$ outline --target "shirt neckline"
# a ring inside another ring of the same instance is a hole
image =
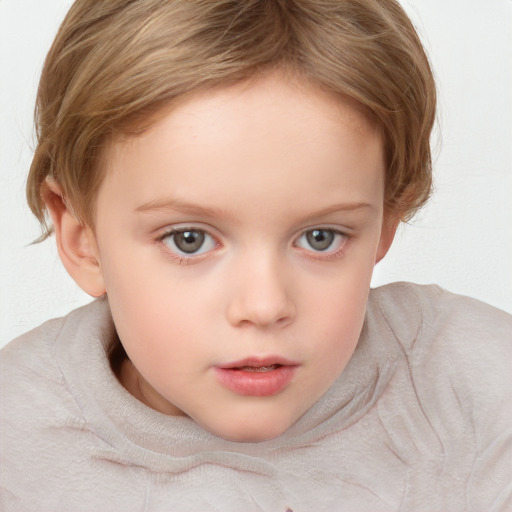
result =
[[[152,409],[141,403],[127,391],[117,379],[109,364],[109,357],[117,338],[107,299],[99,299],[67,316],[54,346],[54,355],[61,369],[66,386],[81,409],[89,429],[104,442],[111,456],[121,463],[145,465],[154,470],[178,469],[180,460],[195,458],[204,453],[230,452],[230,460],[307,445],[328,434],[343,429],[356,422],[373,406],[387,385],[395,368],[399,350],[397,343],[393,351],[385,341],[392,333],[382,333],[383,325],[381,314],[370,293],[363,330],[354,354],[340,376],[322,398],[311,408],[284,434],[272,440],[255,443],[242,443],[226,441],[208,432],[189,418],[168,416]]]

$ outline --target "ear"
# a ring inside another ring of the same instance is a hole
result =
[[[90,227],[81,223],[67,204],[60,185],[48,177],[42,187],[41,194],[44,202],[50,214],[54,228],[59,256],[67,271],[77,284],[87,293],[95,297],[105,294],[105,286],[100,265],[99,253],[94,233]]]
[[[394,239],[400,220],[399,218],[392,214],[384,211],[384,216],[382,224],[380,240],[378,245],[375,263],[377,263],[382,260],[387,253]]]

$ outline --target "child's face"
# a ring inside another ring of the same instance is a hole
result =
[[[96,221],[97,254],[116,327],[129,358],[120,379],[135,396],[163,413],[189,416],[216,435],[235,441],[258,441],[275,437],[291,427],[327,390],[349,361],[360,336],[373,266],[385,252],[394,232],[390,227],[381,238],[383,218],[384,163],[381,137],[358,111],[315,88],[274,75],[247,83],[199,94],[180,104],[143,135],[113,145],[107,156],[108,171],[97,198]]]

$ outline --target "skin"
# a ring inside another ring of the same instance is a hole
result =
[[[300,80],[273,73],[239,84],[192,95],[162,114],[157,122],[140,136],[113,142],[106,154],[107,173],[97,196],[94,228],[78,223],[65,205],[58,185],[49,181],[44,196],[53,219],[61,258],[74,279],[91,295],[107,294],[116,328],[129,358],[123,364],[118,378],[133,396],[152,408],[169,415],[187,415],[214,434],[233,441],[263,441],[280,435],[299,419],[331,386],[353,354],[361,331],[373,267],[387,252],[396,228],[396,220],[384,216],[383,203],[385,167],[381,135],[353,105]],[[219,379],[216,368],[247,358],[283,358],[294,364],[290,382],[271,396],[247,396],[227,388]],[[168,235],[174,229],[205,233],[205,241],[195,254],[179,254],[179,235]],[[321,230],[320,237],[307,239],[315,228]],[[318,248],[323,235],[328,247]]]

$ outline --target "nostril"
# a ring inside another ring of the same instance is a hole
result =
[[[282,317],[277,319],[276,324],[281,325],[288,323],[290,321],[290,317],[286,316],[282,316]]]
[[[295,315],[295,304],[289,289],[279,278],[279,273],[269,271],[264,274],[257,272],[250,276],[244,274],[243,278],[235,282],[232,291],[233,295],[229,296],[226,306],[226,315],[231,325],[242,327],[250,326],[262,328],[278,327],[282,328],[292,321]]]

